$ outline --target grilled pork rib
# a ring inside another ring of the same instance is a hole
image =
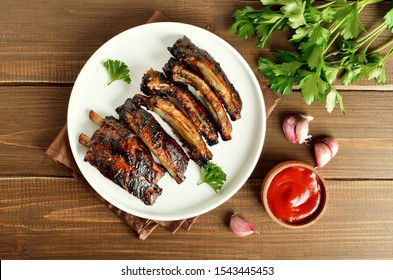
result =
[[[165,73],[169,78],[175,82],[188,86],[192,86],[196,90],[196,94],[203,100],[205,105],[213,120],[223,140],[227,141],[231,139],[232,125],[222,104],[217,95],[213,91],[207,83],[203,79],[181,63],[177,59],[171,58],[168,62],[163,68]]]
[[[227,77],[220,65],[208,52],[194,45],[188,37],[184,36],[176,41],[173,46],[168,48],[171,54],[180,61],[186,63],[189,67],[203,78],[215,92],[219,97],[232,120],[238,120],[241,116],[242,102],[239,94]]]
[[[198,165],[203,166],[207,164],[209,160],[211,160],[213,155],[206,145],[201,135],[195,126],[181,110],[168,100],[162,97],[155,95],[149,97],[138,94],[133,97],[133,101],[139,105],[143,106],[159,115],[164,120],[169,124],[173,131],[179,138],[183,144],[189,151],[189,157],[195,161]]]
[[[124,157],[129,165],[134,168],[137,173],[143,175],[149,182],[157,183],[165,174],[166,170],[155,162],[148,148],[139,137],[133,134],[131,130],[118,120],[112,116],[108,116],[103,118],[92,110],[89,113],[89,118],[100,127],[95,133],[100,136],[100,140],[107,145],[110,150]]]
[[[84,160],[88,162],[99,170],[101,174],[123,188],[133,195],[141,200],[145,205],[153,205],[162,192],[162,189],[157,184],[149,182],[145,177],[141,175],[131,166],[127,162],[125,158],[120,155],[114,153],[104,144],[107,144],[101,140],[102,132],[98,129],[91,139],[83,133],[79,137],[79,142],[89,149],[86,154]]]
[[[165,77],[164,73],[150,69],[143,75],[141,86],[141,90],[147,95],[158,95],[167,97],[174,103],[179,103],[188,116],[191,121],[206,140],[209,145],[213,145],[218,143],[218,136],[217,131],[209,114],[201,103],[186,87],[172,83]]]
[[[185,179],[185,172],[187,168],[189,159],[178,143],[168,134],[151,114],[133,102],[131,98],[128,98],[124,104],[115,109],[118,114],[119,114],[120,120],[128,126],[146,145],[150,150],[160,161],[165,168],[178,184],[182,183]]]

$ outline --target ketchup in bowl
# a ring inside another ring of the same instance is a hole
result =
[[[283,225],[296,227],[305,226],[315,221],[322,213],[325,207],[327,196],[324,181],[314,168],[303,163],[295,161],[289,161],[278,165],[269,172],[264,181],[262,197],[265,207],[269,215],[277,222]]]

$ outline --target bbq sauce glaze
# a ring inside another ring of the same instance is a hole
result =
[[[301,224],[307,222],[319,213],[321,204],[324,198],[323,186],[321,181],[318,177],[316,173],[306,168],[298,166],[293,166],[285,169],[278,173],[273,179],[267,192],[267,200],[272,213],[279,219],[286,223],[295,224]]]

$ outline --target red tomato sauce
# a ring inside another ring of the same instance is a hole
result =
[[[316,174],[312,171],[303,167],[289,167],[278,173],[273,179],[267,191],[267,200],[272,213],[279,219],[288,223],[301,223],[305,222],[317,214],[324,195],[322,188],[322,183]]]

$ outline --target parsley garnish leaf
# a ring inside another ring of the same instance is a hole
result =
[[[226,173],[223,171],[221,167],[214,163],[210,162],[208,164],[201,168],[201,178],[197,185],[199,185],[203,183],[206,183],[212,187],[215,192],[218,192],[223,187],[225,180],[226,182],[227,177]]]
[[[107,84],[109,85],[113,82],[117,80],[121,80],[129,84],[131,83],[131,80],[128,67],[123,61],[109,59],[103,63],[103,65],[106,69],[109,75],[109,79]]]

